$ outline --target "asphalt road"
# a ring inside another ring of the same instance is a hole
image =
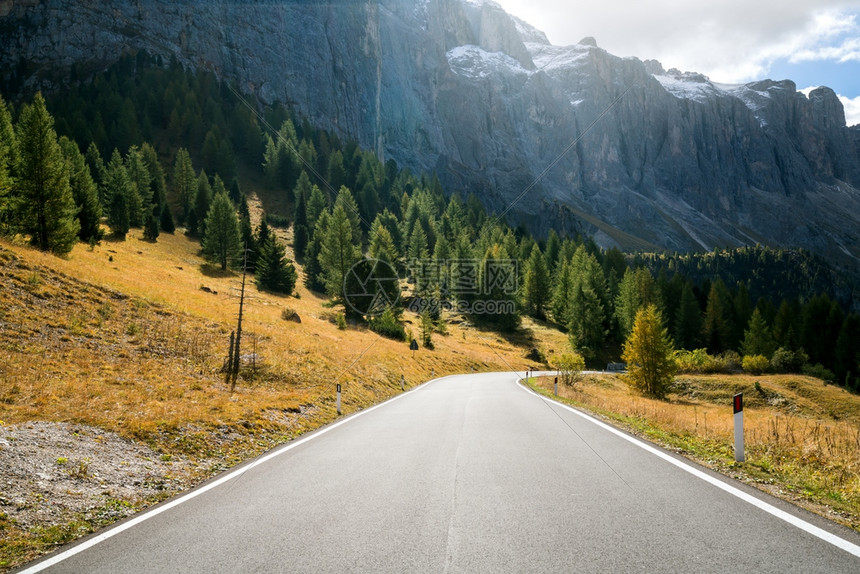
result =
[[[623,433],[613,432],[580,415],[521,387],[513,374],[480,374],[442,378],[375,408],[325,428],[165,504],[34,565],[28,571],[88,573],[273,572],[780,572],[860,572],[860,535],[698,468],[662,451],[645,448]]]

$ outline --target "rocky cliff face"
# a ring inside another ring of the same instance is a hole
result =
[[[804,247],[856,268],[860,251],[860,128],[846,128],[841,102],[825,87],[804,96],[791,81],[764,81],[738,86],[717,85],[701,75],[664,70],[657,62],[615,58],[589,39],[570,47],[551,46],[543,34],[484,0],[334,0],[322,3],[299,0],[211,2],[144,0],[104,3],[93,0],[5,1],[0,2],[0,70],[9,70],[23,57],[38,69],[30,81],[42,82],[76,62],[104,66],[125,49],[147,49],[218,73],[264,101],[282,100],[320,126],[350,137],[407,167],[436,170],[451,191],[477,192],[489,206],[541,232],[551,226],[588,231],[603,245],[686,250],[755,243]]]

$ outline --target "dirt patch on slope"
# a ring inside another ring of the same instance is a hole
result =
[[[117,519],[131,514],[149,501],[160,499],[188,487],[190,464],[187,460],[161,456],[150,448],[121,438],[115,434],[89,426],[61,423],[34,422],[18,425],[0,426],[0,509],[18,528],[61,524],[76,515],[103,520],[108,518]]]

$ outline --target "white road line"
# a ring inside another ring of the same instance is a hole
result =
[[[340,426],[425,387],[429,384],[449,377],[441,377],[430,381],[372,407],[360,411],[344,419],[318,429],[308,436],[291,442],[254,461],[249,465],[244,465],[229,472],[217,479],[166,503],[144,512],[125,522],[107,530],[69,549],[49,558],[22,571],[18,574],[34,574],[40,572],[92,547],[179,505],[195,498],[237,477],[251,469],[287,452]]]
[[[553,403],[637,446],[702,480],[816,537],[837,547],[855,556],[860,557],[860,547],[804,520],[786,512],[690,465],[673,457],[649,444],[627,434],[591,416],[562,403],[537,393],[522,384],[523,379],[519,378],[521,388],[545,401]]]

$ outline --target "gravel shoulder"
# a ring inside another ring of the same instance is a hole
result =
[[[19,529],[28,530],[64,524],[77,517],[103,522],[115,520],[134,513],[142,507],[190,486],[191,463],[185,459],[160,455],[145,445],[137,444],[106,431],[88,426],[64,423],[32,422],[18,425],[0,425],[0,515]]]

